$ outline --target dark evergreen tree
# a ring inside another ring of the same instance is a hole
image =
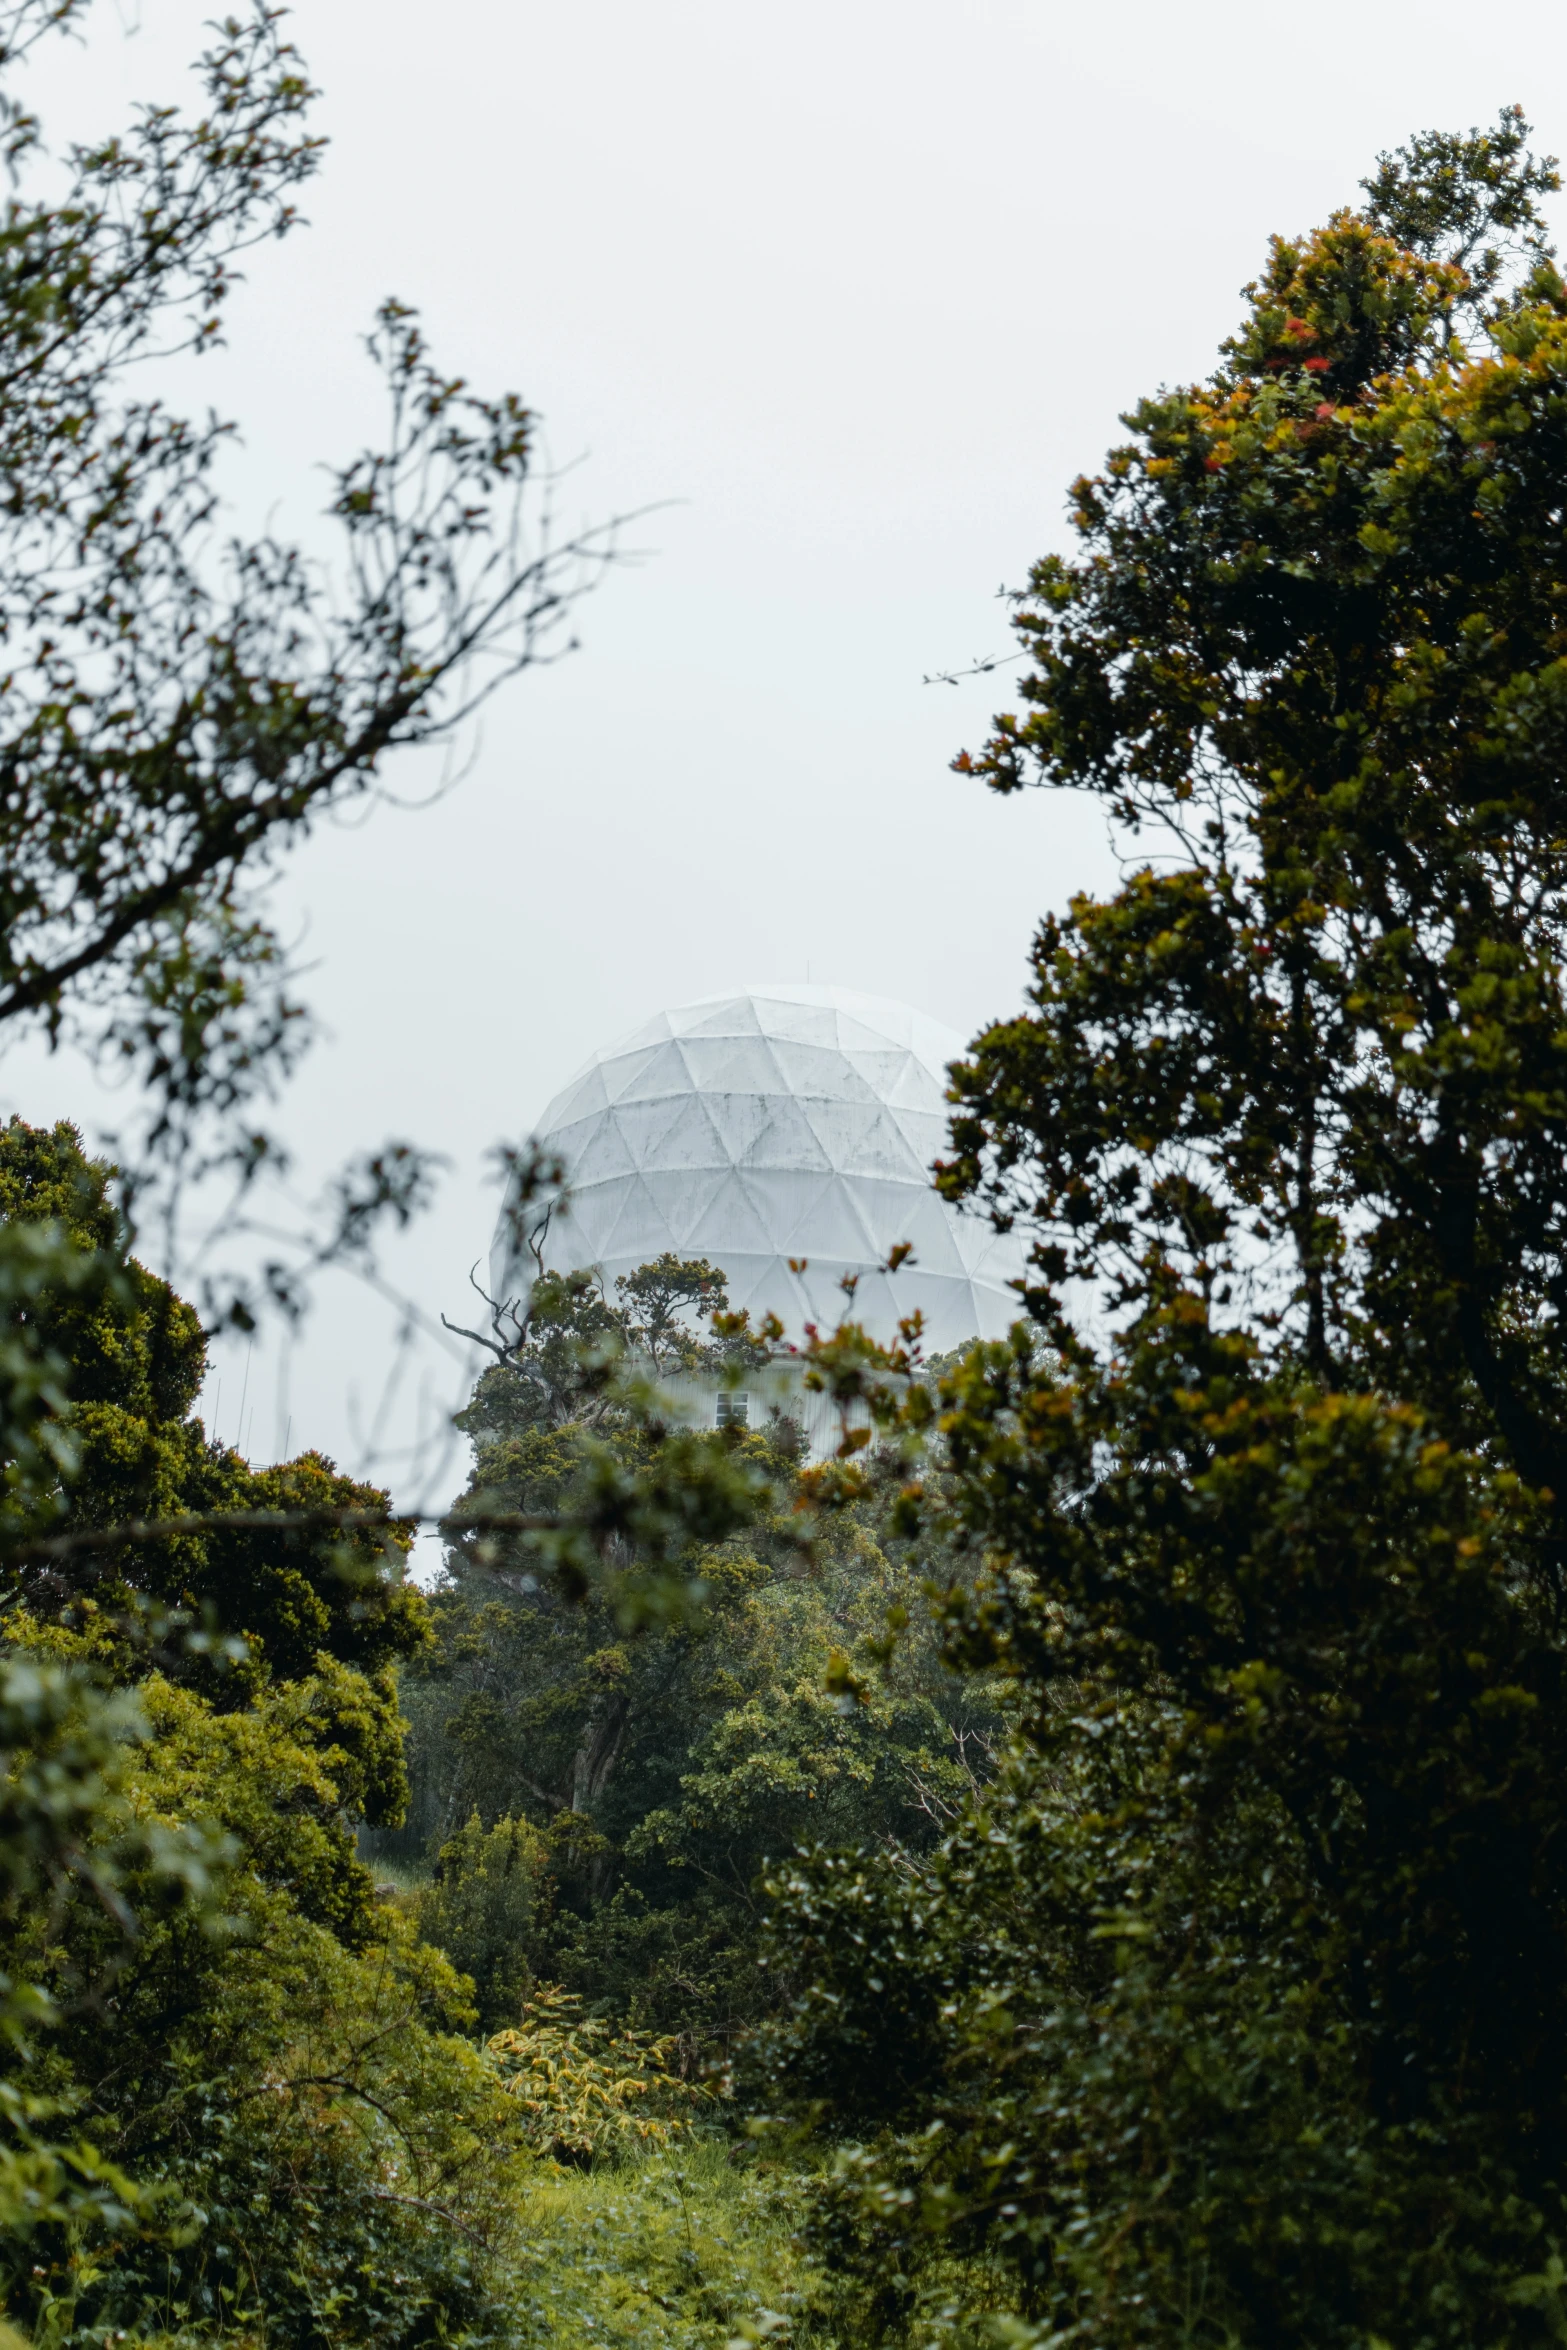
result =
[[[1072,492],[1080,554],[1041,562],[1017,608],[1031,671],[984,753],[957,763],[1007,793],[1031,781],[1094,791],[1157,852],[1112,896],[1046,920],[1035,943],[1030,1009],[984,1033],[955,1075],[954,1151],[943,1185],[1033,1229],[1037,1345],[983,1347],[946,1380],[941,1428],[977,1573],[945,1605],[953,1653],[1013,1676],[1023,1730],[997,1789],[921,1872],[825,1856],[778,1880],[784,1946],[808,1981],[783,2076],[859,2141],[826,2196],[824,2222],[871,2339],[952,2310],[1011,2312],[1014,2340],[1408,2346],[1539,2343],[1567,2325],[1567,1700],[1562,1568],[1567,1527],[1567,872],[1563,844],[1567,296],[1535,207],[1558,183],[1512,112],[1490,134],[1425,138],[1380,164],[1361,207],[1273,250],[1212,381],[1143,401],[1102,472]]]

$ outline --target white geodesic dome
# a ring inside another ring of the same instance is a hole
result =
[[[667,1252],[708,1259],[726,1273],[732,1306],[776,1314],[796,1340],[808,1321],[830,1328],[845,1312],[841,1276],[860,1275],[854,1313],[882,1338],[917,1306],[931,1354],[1004,1331],[1021,1309],[1008,1283],[1022,1270],[1023,1248],[979,1216],[951,1209],[931,1188],[930,1164],[947,1147],[946,1065],[965,1051],[959,1034],[899,1003],[825,987],[771,984],[669,1010],[596,1055],[544,1111],[537,1141],[566,1168],[570,1213],[550,1220],[543,1259],[553,1270],[599,1267],[612,1296],[614,1279]],[[497,1297],[517,1286],[505,1216],[492,1253],[492,1288]],[[900,1241],[912,1243],[914,1257],[892,1277],[876,1270]]]

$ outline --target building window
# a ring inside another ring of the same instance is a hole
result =
[[[749,1421],[749,1397],[745,1391],[734,1392],[724,1391],[717,1397],[717,1427],[722,1428],[729,1426],[746,1427]]]

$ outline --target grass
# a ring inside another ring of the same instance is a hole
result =
[[[785,2187],[766,2172],[733,2166],[728,2142],[716,2135],[693,2138],[673,2153],[587,2172],[542,2172],[524,2200],[516,2309],[518,2350],[601,2344],[620,2350],[724,2350],[724,2345],[766,2342],[778,2350],[825,2350],[834,2337],[821,2328],[816,2274],[793,2242],[790,2203]]]
[[[432,1879],[430,1865],[424,1861],[408,1864],[361,1852],[359,1856],[378,1884],[390,1885],[401,1895],[406,1897],[428,1885]]]

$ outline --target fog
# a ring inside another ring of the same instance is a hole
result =
[[[429,1322],[462,1311],[468,1267],[489,1244],[488,1147],[521,1136],[586,1053],[661,1007],[756,979],[809,977],[904,998],[966,1032],[1017,1004],[1037,917],[1117,872],[1096,805],[1035,795],[999,803],[947,765],[1008,702],[1010,668],[949,685],[921,680],[1009,652],[1001,588],[1064,538],[1064,489],[1116,436],[1118,411],[1158,384],[1206,373],[1272,230],[1304,229],[1353,196],[1378,152],[1424,126],[1466,126],[1520,100],[1547,148],[1567,146],[1561,13],[1525,4],[1480,20],[1450,4],[1184,14],[1148,4],[1069,10],[1042,0],[803,0],[790,11],[679,1],[446,2],[303,0],[292,20],[332,146],[304,201],[312,226],[251,259],[224,350],[181,381],[244,428],[228,479],[239,517],[308,531],[322,476],[381,425],[359,338],[388,292],[422,309],[439,359],[486,391],[514,387],[541,413],[567,523],[633,512],[620,562],[578,615],[579,651],[520,680],[490,707],[444,797],[326,827],[291,861],[276,903],[323,1032],[276,1115],[299,1155],[301,1189],[350,1150],[397,1133],[447,1154],[438,1203],[386,1260],[386,1283]],[[399,1352],[400,1309],[346,1278],[327,1284],[298,1342],[218,1349],[207,1409],[260,1459],[308,1444],[391,1478],[404,1502],[448,1499],[462,1464],[409,1453],[459,1396],[471,1366],[428,1334]],[[147,0],[138,13],[104,6],[32,75],[51,127],[104,128],[131,98],[174,95],[199,41],[200,9]],[[102,1128],[122,1114],[70,1061],[27,1050],[0,1070],[7,1107]],[[414,764],[388,782],[415,799],[438,779]],[[404,1383],[377,1426],[377,1402],[395,1360]]]

